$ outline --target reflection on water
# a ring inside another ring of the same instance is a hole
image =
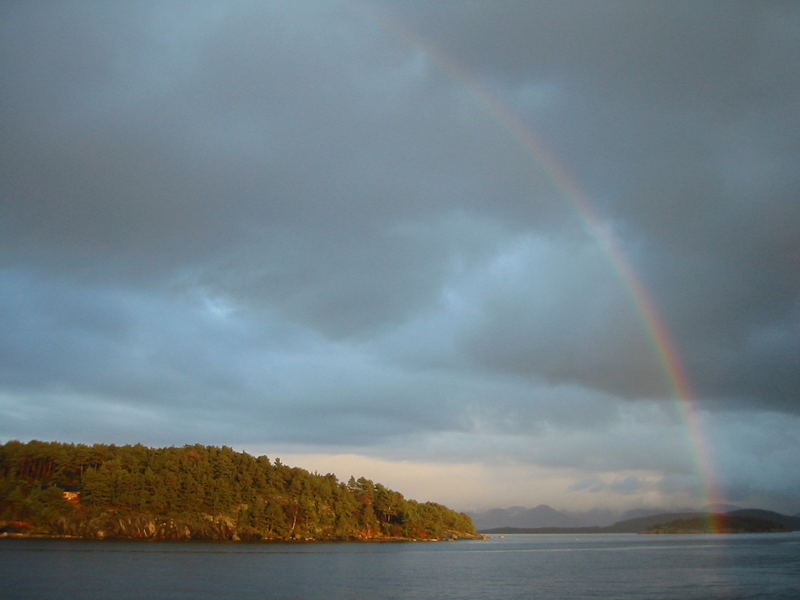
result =
[[[17,599],[94,598],[175,600],[204,598],[271,599],[394,599],[399,600],[573,598],[800,598],[800,533],[711,536],[697,535],[650,536],[630,534],[602,535],[511,535],[478,542],[383,544],[232,544],[41,540],[0,540],[0,597]]]

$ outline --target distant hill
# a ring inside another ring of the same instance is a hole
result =
[[[643,508],[633,509],[623,512],[615,522],[617,522],[664,514],[677,513],[681,514],[686,513],[700,512],[698,509],[686,507],[682,508],[657,508]]]
[[[709,512],[690,511],[682,513],[665,513],[620,521],[605,529],[610,532],[623,532],[640,533],[671,522],[682,520],[699,520],[708,521]],[[757,509],[739,509],[728,513],[716,513],[727,519],[751,519],[776,524],[786,528],[786,530],[800,530],[800,519],[775,512]],[[741,522],[737,524],[744,526]]]
[[[623,520],[616,523],[606,529],[610,532],[623,533],[641,533],[647,531],[653,527],[677,520],[697,518],[705,514],[695,511],[687,512],[670,512]]]
[[[739,509],[725,514],[730,516],[751,518],[775,522],[785,526],[790,530],[795,531],[800,531],[800,515],[790,516],[785,515],[772,511],[757,509]]]
[[[479,534],[511,534],[577,534],[600,533],[608,533],[607,528],[601,527],[587,526],[583,527],[562,528],[556,527],[528,528],[500,528],[482,529],[478,530]]]
[[[579,527],[585,525],[580,520],[556,510],[546,504],[541,504],[533,508],[515,507],[493,509],[488,511],[470,514],[477,529],[509,528],[527,528],[558,527],[562,528]]]
[[[664,513],[623,520],[606,527],[541,527],[533,528],[511,527],[501,527],[488,529],[478,528],[481,533],[507,534],[522,533],[618,533],[681,532],[700,532],[708,530],[709,512]],[[758,509],[742,509],[719,516],[717,523],[722,522],[725,532],[776,531],[800,531],[800,518]]]
[[[596,508],[585,511],[559,511],[572,518],[583,526],[605,526],[613,524],[621,519],[619,511],[607,509]]]
[[[648,517],[657,517],[659,521],[662,515],[685,515],[708,512],[727,513],[743,509],[739,506],[727,504],[716,504],[711,508],[678,508],[669,509],[661,507],[633,509],[620,513],[604,510],[594,510],[582,512],[556,510],[547,504],[541,504],[533,508],[514,506],[506,508],[496,508],[480,512],[468,512],[478,530],[538,529],[549,528],[581,528],[612,527],[620,523]]]
[[[725,515],[718,515],[713,521],[705,515],[671,521],[667,523],[654,526],[647,530],[647,533],[666,534],[697,533],[762,533],[790,531],[789,527],[771,520],[767,520],[749,517]]]
[[[720,514],[726,514],[730,513],[734,511],[743,510],[744,508],[740,506],[732,504],[722,503],[714,503],[700,509],[699,512],[713,513]]]

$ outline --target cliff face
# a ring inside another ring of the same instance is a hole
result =
[[[192,540],[241,541],[243,536],[258,539],[254,536],[248,536],[237,529],[235,521],[230,517],[222,515],[215,516],[207,515],[199,519],[185,518],[168,518],[149,515],[135,515],[111,512],[83,519],[79,518],[64,518],[47,526],[32,527],[32,531],[44,535],[59,535],[93,539],[124,539],[181,541]]]
[[[17,521],[0,522],[0,536],[9,537],[60,537],[94,539],[123,539],[179,541],[196,539],[201,540],[234,541],[240,539],[229,519],[223,518],[210,518],[205,522],[198,523],[180,519],[160,518],[144,515],[122,515],[111,513],[90,518],[62,517],[44,523]]]

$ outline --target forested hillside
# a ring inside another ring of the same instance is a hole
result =
[[[252,456],[229,448],[197,445],[151,449],[142,445],[71,444],[33,441],[26,443],[11,440],[0,447],[0,528],[7,533],[63,535],[97,538],[256,540],[325,540],[338,539],[369,540],[399,538],[439,539],[475,536],[470,517],[433,502],[419,503],[362,477],[342,483],[332,474],[322,475],[283,465],[279,459]]]

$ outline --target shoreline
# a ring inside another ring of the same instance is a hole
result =
[[[111,542],[172,543],[208,543],[231,544],[328,544],[335,543],[360,544],[415,543],[431,543],[469,541],[484,541],[490,539],[490,536],[482,534],[472,534],[455,537],[429,538],[382,537],[378,538],[334,538],[278,539],[256,539],[252,540],[230,539],[208,539],[204,538],[190,539],[145,538],[135,537],[91,537],[60,534],[4,532],[0,535],[0,540],[52,540]]]

